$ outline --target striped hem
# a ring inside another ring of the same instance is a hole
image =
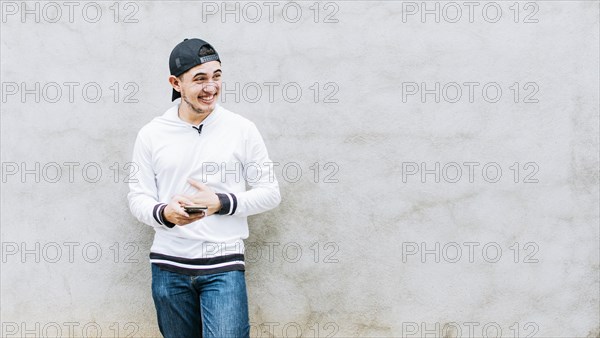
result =
[[[212,274],[222,272],[238,270],[244,271],[245,269],[244,254],[233,254],[208,258],[187,258],[177,257],[151,252],[150,255],[150,262],[168,271],[194,276]]]

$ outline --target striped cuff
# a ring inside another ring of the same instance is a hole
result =
[[[215,193],[218,197],[221,204],[221,208],[218,213],[220,215],[233,215],[235,212],[237,208],[237,199],[235,195],[231,193]]]
[[[156,221],[160,224],[165,226],[169,228],[174,228],[175,224],[168,221],[164,216],[164,209],[166,208],[167,204],[163,203],[159,203],[154,206],[153,212],[153,216]]]

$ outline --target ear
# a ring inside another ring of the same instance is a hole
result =
[[[170,75],[168,79],[168,80],[171,85],[176,91],[181,92],[180,85],[180,81],[176,76]]]

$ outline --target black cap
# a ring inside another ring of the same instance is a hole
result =
[[[169,60],[170,73],[174,76],[179,76],[195,66],[212,61],[220,61],[219,56],[214,48],[208,43],[200,39],[194,38],[190,39],[185,39],[172,50]],[[173,89],[172,97],[172,101],[181,97],[180,93]]]

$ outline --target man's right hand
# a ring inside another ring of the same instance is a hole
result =
[[[163,215],[166,220],[177,225],[182,226],[196,221],[205,217],[205,212],[190,214],[186,213],[182,206],[185,205],[193,205],[193,203],[188,196],[180,195],[175,195],[170,202],[165,208],[163,212]]]

